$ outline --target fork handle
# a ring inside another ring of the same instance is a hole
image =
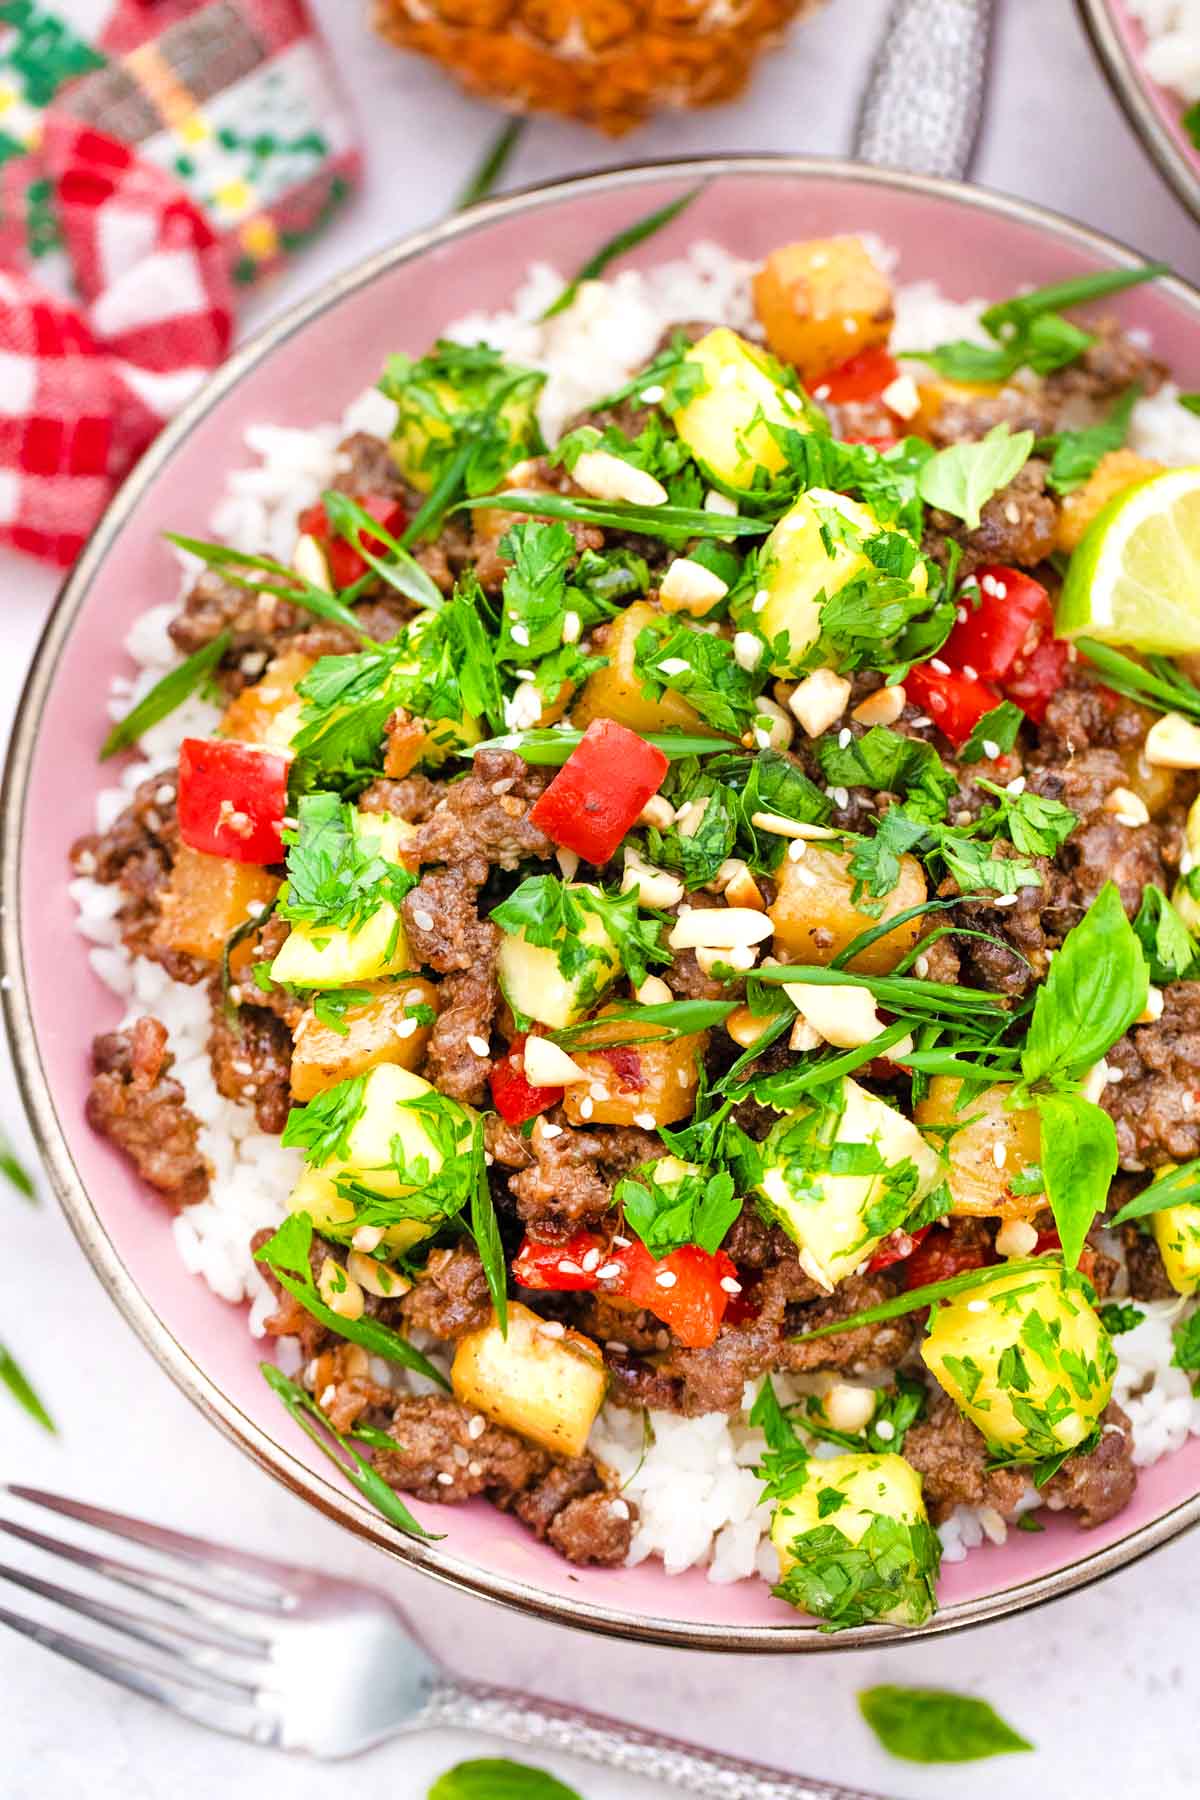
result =
[[[452,1728],[496,1736],[512,1743],[567,1754],[710,1800],[881,1800],[865,1792],[788,1774],[550,1701],[499,1687],[441,1679],[434,1685],[419,1723],[422,1728]]]
[[[862,161],[942,177],[963,177],[967,172],[979,126],[991,22],[991,0],[895,0],[862,104],[855,141],[855,153]]]

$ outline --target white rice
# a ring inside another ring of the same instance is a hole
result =
[[[1178,93],[1189,103],[1200,99],[1200,0],[1128,0],[1130,14],[1144,27],[1147,40],[1143,61],[1147,73],[1153,81]]]
[[[210,1198],[180,1213],[171,1226],[185,1266],[229,1302],[250,1301],[249,1328],[259,1338],[274,1302],[248,1251],[252,1232],[280,1221],[301,1157],[257,1129],[251,1112],[217,1094],[206,1053],[210,1011],[205,988],[176,984],[156,963],[129,959],[115,923],[116,891],[83,876],[70,884],[94,970],[126,1004],[126,1023],[149,1011],[164,1023],[189,1105],[201,1122],[200,1147],[214,1169]],[[561,278],[548,264],[534,266],[507,313],[462,318],[446,334],[462,341],[485,339],[518,360],[547,369],[549,376],[541,403],[542,428],[551,442],[567,418],[624,381],[648,359],[667,324],[704,317],[754,332],[748,266],[711,243],[700,243],[681,260],[585,286],[573,308],[543,326],[536,317],[561,289]],[[718,1414],[687,1420],[665,1412],[642,1417],[611,1405],[600,1414],[590,1445],[616,1472],[641,1513],[630,1561],[659,1556],[670,1574],[701,1564],[720,1583],[777,1573],[753,1467],[766,1448],[760,1433],[743,1420]],[[297,511],[315,500],[337,470],[336,444],[352,429],[388,434],[395,415],[392,404],[372,389],[355,401],[340,421],[298,430],[263,424],[246,431],[249,465],[231,472],[210,529],[233,546],[291,560]],[[1171,1368],[1171,1330],[1183,1303],[1151,1305],[1139,1329],[1115,1340],[1121,1367],[1114,1395],[1133,1420],[1137,1462],[1147,1464],[1200,1433],[1200,1407],[1183,1372]],[[103,830],[125,806],[133,789],[154,770],[173,771],[180,739],[212,731],[218,711],[195,698],[144,736],[138,758],[97,799],[97,826]],[[895,343],[916,351],[959,336],[988,341],[978,322],[985,301],[949,302],[927,281],[898,289]],[[1135,449],[1166,462],[1200,462],[1200,421],[1173,402],[1176,390],[1170,386],[1136,405],[1129,438]],[[140,617],[125,640],[134,673],[114,685],[110,711],[117,718],[178,659],[165,630],[176,606],[164,603]],[[961,1508],[940,1528],[946,1560],[958,1560],[984,1540],[1003,1542],[1006,1524],[994,1510]],[[821,1387],[822,1379],[775,1378],[784,1402]],[[884,246],[871,245],[882,266],[894,261]],[[1040,1503],[1031,1487],[1021,1507]],[[184,586],[196,572],[185,557]]]

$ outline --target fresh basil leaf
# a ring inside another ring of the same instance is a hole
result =
[[[702,192],[705,184],[701,183],[678,198],[635,221],[610,238],[579,268],[558,297],[542,314],[539,322],[544,322],[572,306],[582,283],[599,278],[614,260],[636,247],[664,228],[683,212]]]
[[[1003,701],[984,715],[976,724],[958,754],[958,760],[965,764],[973,764],[985,759],[991,760],[1012,750],[1025,716],[1021,709],[1010,701]]]
[[[1194,976],[1200,959],[1200,948],[1177,910],[1161,889],[1147,885],[1133,928],[1146,956],[1152,981],[1159,986]]]
[[[99,751],[99,760],[103,761],[134,744],[147,730],[168,716],[200,688],[232,644],[232,632],[227,628],[163,676],[110,731]]]
[[[57,1428],[46,1408],[19,1364],[4,1346],[0,1344],[0,1381],[22,1408],[49,1433],[54,1434]]]
[[[904,799],[906,811],[914,818],[932,823],[945,819],[949,799],[958,789],[954,776],[945,766],[935,747],[921,739],[908,737],[885,726],[876,726],[844,745],[839,740],[840,734],[831,733],[821,737],[813,747],[825,781],[829,786],[856,787],[897,794]]]
[[[926,503],[963,520],[971,531],[979,527],[982,506],[1013,479],[1028,459],[1034,443],[1034,432],[1026,431],[1013,434],[1005,423],[993,427],[981,441],[951,445],[936,453],[923,467],[918,478],[918,490]]]
[[[1068,933],[1036,995],[1030,1027],[1022,1055],[1022,1070],[1026,1083],[1078,1079],[1110,1049],[1145,1008],[1150,975],[1142,949],[1126,916],[1117,887],[1109,880],[1080,923]]]
[[[427,1800],[582,1800],[577,1792],[544,1770],[507,1759],[487,1758],[460,1763],[439,1777],[428,1790]]]
[[[997,1755],[1034,1750],[1034,1746],[1012,1728],[983,1700],[946,1690],[882,1685],[862,1691],[858,1697],[860,1711],[886,1751],[900,1759],[924,1764],[970,1762]]]
[[[260,1372],[296,1423],[354,1487],[389,1521],[407,1535],[430,1541],[440,1541],[444,1534],[431,1533],[424,1529],[394,1491],[334,1428],[311,1396],[274,1365],[264,1362],[259,1365]],[[341,1456],[328,1442],[331,1437],[341,1451]]]
[[[1075,1269],[1093,1219],[1103,1211],[1118,1162],[1116,1131],[1111,1117],[1095,1104],[1074,1093],[1037,1094],[1035,1098],[1041,1124],[1041,1166],[1046,1192],[1058,1231],[1066,1267]]]
[[[1143,1218],[1179,1204],[1194,1204],[1200,1200],[1200,1159],[1194,1159],[1173,1168],[1160,1171],[1149,1184],[1121,1208],[1110,1222],[1113,1228]]]

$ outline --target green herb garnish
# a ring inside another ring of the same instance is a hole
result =
[[[49,1413],[24,1372],[13,1356],[4,1346],[0,1344],[0,1381],[23,1409],[48,1432],[54,1434],[57,1429]]]
[[[1034,1750],[1034,1746],[1006,1723],[986,1701],[940,1689],[881,1685],[862,1691],[858,1697],[860,1712],[886,1751],[899,1759],[925,1764],[970,1762],[998,1755]]]
[[[232,644],[232,632],[227,628],[163,676],[110,731],[99,752],[99,760],[103,761],[134,744],[147,730],[171,714],[202,686]]]
[[[529,121],[525,116],[516,116],[506,122],[488,145],[478,165],[461,188],[453,206],[453,211],[461,211],[488,197],[499,183]]]
[[[581,266],[556,299],[541,316],[541,323],[566,310],[574,301],[582,283],[598,279],[614,260],[642,243],[668,225],[686,209],[702,193],[704,184],[700,184],[677,199],[640,218],[611,237]]]

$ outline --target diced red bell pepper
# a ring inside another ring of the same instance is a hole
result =
[[[490,1077],[492,1096],[497,1111],[509,1124],[518,1125],[561,1104],[564,1090],[560,1087],[540,1087],[529,1084],[524,1073],[524,1059],[525,1033],[513,1039],[505,1055],[494,1063]]]
[[[574,851],[586,861],[598,865],[608,862],[648,801],[661,785],[669,764],[663,752],[621,724],[605,719],[592,721],[578,745],[530,811],[529,820],[561,847]]]
[[[991,1258],[985,1246],[975,1241],[959,1241],[953,1232],[944,1227],[930,1228],[929,1234],[903,1265],[905,1290],[912,1290],[988,1264]]]
[[[903,679],[907,698],[929,716],[956,748],[965,743],[978,721],[999,704],[1000,697],[996,690],[983,682],[947,667],[939,656],[943,669],[936,669],[931,662],[914,666]]]
[[[562,1244],[545,1244],[526,1237],[512,1265],[513,1279],[525,1288],[540,1291],[594,1291],[598,1285],[596,1271],[603,1263],[607,1250],[606,1239],[583,1228]],[[585,1259],[591,1267],[585,1268]]]
[[[1046,636],[1027,654],[1019,654],[1001,686],[1005,697],[1020,707],[1033,722],[1039,724],[1044,720],[1051,696],[1061,687],[1069,660],[1070,650],[1067,641]]]
[[[638,1239],[624,1247],[613,1250],[612,1261],[621,1263],[622,1273],[612,1288],[608,1282],[600,1282],[602,1292],[611,1292],[652,1313],[671,1329],[678,1341],[687,1348],[706,1348],[715,1341],[732,1293],[722,1284],[725,1280],[737,1285],[736,1268],[723,1250],[712,1254],[690,1244],[657,1261]]]
[[[932,1227],[924,1225],[911,1234],[899,1227],[882,1240],[868,1264],[868,1273],[878,1272],[910,1258],[927,1236]]]
[[[349,541],[334,534],[323,501],[300,513],[298,524],[301,532],[317,539],[323,547],[334,587],[339,590],[352,586],[368,572],[369,565]],[[394,537],[398,536],[407,523],[407,512],[402,502],[386,495],[368,493],[354,497],[362,508]],[[387,546],[378,539],[366,535],[362,542],[374,556],[387,556]]]
[[[187,738],[180,747],[177,801],[179,832],[184,843],[198,851],[246,863],[270,864],[282,861],[284,854],[281,832],[287,808],[287,787],[290,757],[234,740]]]
[[[981,680],[1000,682],[1009,674],[1022,650],[1031,651],[1042,638],[1053,633],[1053,615],[1049,595],[1042,585],[1020,571],[1003,565],[983,565],[975,572],[980,592],[978,605],[963,602],[967,612],[954,627],[938,656],[956,670],[972,669]]]
[[[898,364],[884,347],[878,346],[858,352],[825,372],[808,384],[808,391],[820,401],[838,405],[876,400],[900,374]]]

